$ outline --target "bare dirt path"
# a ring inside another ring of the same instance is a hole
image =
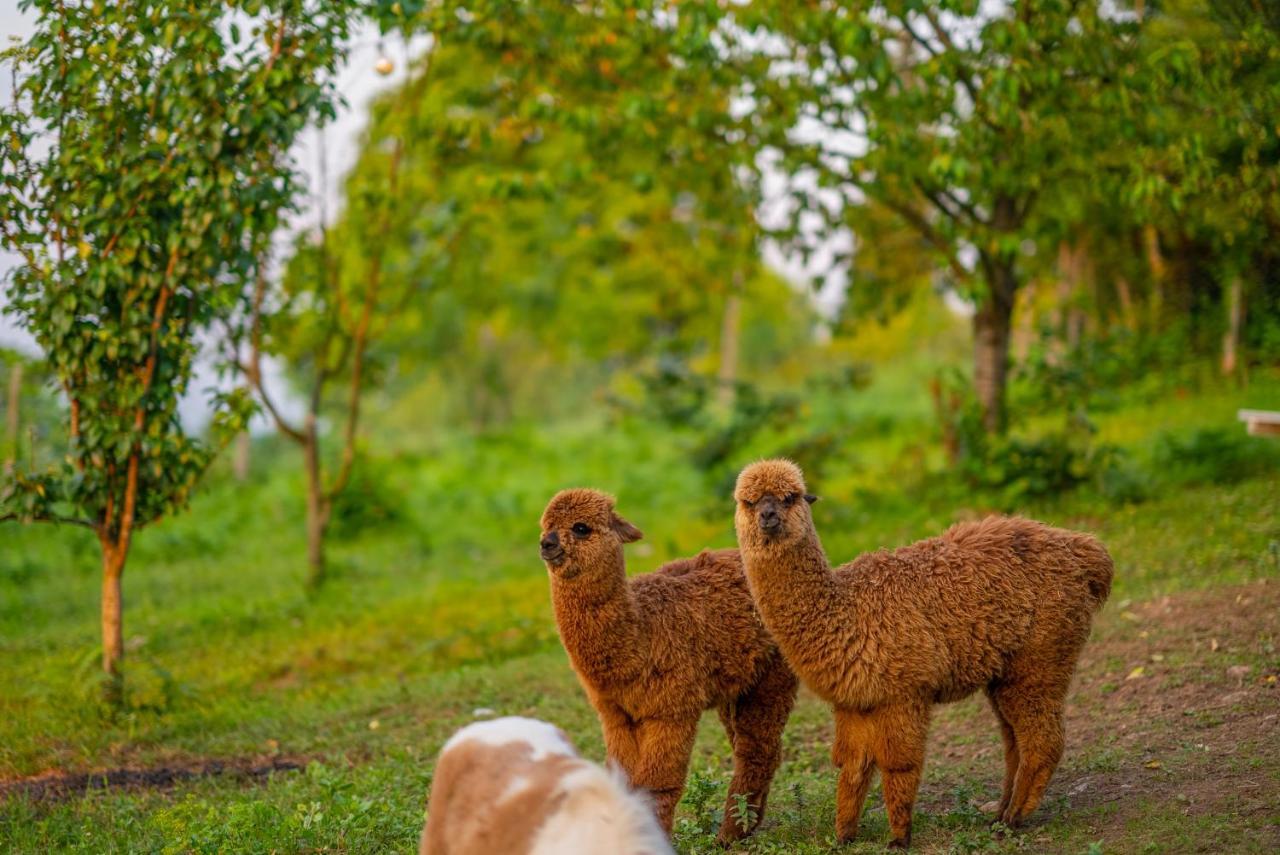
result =
[[[187,761],[152,767],[120,767],[89,772],[69,773],[52,770],[30,777],[0,782],[0,801],[11,795],[23,794],[33,801],[49,801],[75,797],[93,789],[167,789],[198,778],[220,776],[233,779],[252,780],[263,779],[275,773],[300,771],[306,768],[309,757],[254,757]]]

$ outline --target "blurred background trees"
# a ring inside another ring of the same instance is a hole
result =
[[[77,475],[41,480],[70,424],[72,458],[121,472],[158,442],[180,462],[143,484],[150,519],[182,504],[210,454],[174,415],[200,348],[223,351],[294,453],[260,456],[296,499],[312,586],[324,579],[327,541],[411,516],[401,470],[435,473],[458,507],[504,520],[525,508],[537,483],[481,490],[450,469],[453,455],[488,453],[504,467],[529,448],[564,467],[553,447],[616,432],[595,463],[667,449],[711,511],[736,466],[758,454],[789,454],[814,471],[843,463],[856,484],[953,484],[1002,506],[1093,482],[1130,499],[1143,493],[1139,467],[1093,434],[1095,416],[1126,401],[1149,403],[1273,369],[1280,358],[1280,21],[1270,5],[1244,0],[1129,3],[952,0],[798,4],[641,2],[370,3],[360,7],[387,37],[431,37],[404,81],[373,102],[355,166],[341,179],[342,203],[273,248],[285,207],[306,207],[287,149],[305,122],[321,124],[346,19],[326,4],[248,4],[151,31],[144,25],[165,3],[69,22],[42,3],[39,35],[8,58],[37,61],[51,97],[5,113],[5,184],[39,191],[5,200],[6,246],[25,253],[8,282],[9,311],[37,336],[46,358],[24,365],[18,446],[0,513],[26,520],[79,507],[118,544],[122,486]],[[114,96],[87,82],[94,64],[136,65],[152,47],[176,63],[162,93],[133,79]],[[35,143],[29,120],[76,131],[85,148],[28,167],[17,156]],[[100,440],[87,441],[80,385],[110,386]],[[150,307],[163,290],[172,237],[184,266],[152,346]],[[1158,451],[1178,460],[1239,450],[1220,435]],[[141,388],[130,379],[154,352],[165,382]],[[64,89],[99,112],[73,119],[56,96]],[[210,50],[246,64],[207,75]],[[68,55],[58,46],[75,28],[84,48]],[[209,138],[178,131],[205,122]],[[269,86],[251,75],[270,61]],[[141,434],[127,417],[144,407]]]

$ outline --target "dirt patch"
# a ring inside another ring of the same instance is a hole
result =
[[[304,770],[311,757],[297,757],[237,758],[184,763],[147,768],[117,768],[78,773],[68,773],[52,770],[27,778],[0,782],[0,800],[23,796],[32,801],[55,801],[80,795],[90,790],[109,789],[167,789],[184,782],[206,777],[228,777],[251,781],[264,778],[274,773]]]

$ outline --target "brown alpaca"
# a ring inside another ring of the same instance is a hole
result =
[[[836,731],[833,758],[840,770],[837,793],[837,831],[840,841],[853,840],[874,767],[880,770],[893,847],[909,846],[913,805],[922,770],[930,707],[985,689],[1000,725],[1005,748],[1005,778],[997,817],[1014,826],[1035,810],[1063,752],[1063,702],[1094,613],[1109,594],[1114,565],[1105,548],[1093,537],[1018,518],[994,518],[956,525],[942,535],[900,549],[867,554],[832,571],[815,529],[801,470],[789,461],[770,460],[748,466],[737,480],[735,524],[751,591],[765,623],[794,670],[811,689],[835,706]]]
[[[670,834],[701,714],[716,707],[732,746],[735,767],[719,837],[722,842],[737,840],[752,831],[763,815],[770,785],[781,758],[781,735],[795,699],[798,682],[765,629],[751,599],[737,550],[706,551],[692,558],[675,561],[628,582],[622,544],[641,539],[641,532],[615,513],[613,498],[594,490],[573,489],[555,495],[542,516],[541,554],[548,571],[557,626],[573,667],[601,722],[608,756],[622,768],[633,785],[651,792],[660,824]],[[755,821],[739,823],[737,796],[745,795]]]

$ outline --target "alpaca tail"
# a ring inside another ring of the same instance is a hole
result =
[[[1093,605],[1093,611],[1098,611],[1105,602],[1110,594],[1114,571],[1114,564],[1111,556],[1105,547],[1093,537],[1086,537],[1081,550],[1081,576]]]

